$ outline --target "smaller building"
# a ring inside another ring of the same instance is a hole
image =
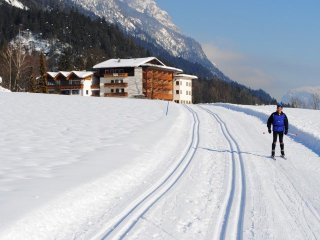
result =
[[[94,72],[84,71],[73,71],[69,72],[63,71],[58,72],[47,72],[48,90],[49,93],[67,95],[90,96],[100,96],[100,91],[99,80],[95,77]]]
[[[192,80],[198,79],[198,77],[193,75],[181,74],[177,74],[174,78],[174,102],[178,103],[187,104],[192,104]]]

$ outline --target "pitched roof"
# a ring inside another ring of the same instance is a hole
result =
[[[69,76],[71,72],[63,71],[59,71],[58,75],[59,74],[60,74],[64,76],[64,77],[68,77]]]
[[[123,59],[110,59],[101,63],[98,64],[93,67],[94,69],[105,68],[110,68],[129,67],[138,67],[144,64],[146,64],[154,60],[156,60],[160,65],[165,66],[162,62],[155,57],[149,57],[145,58],[141,58]]]
[[[87,71],[73,71],[71,72],[77,76],[77,77],[81,78],[85,78],[93,75],[94,73],[95,72]]]
[[[174,77],[179,78],[192,79],[193,80],[194,79],[198,79],[198,77],[194,75],[182,74],[178,74]]]
[[[140,66],[142,66],[156,68],[163,69],[175,72],[181,73],[184,71],[182,70],[177,68],[166,66],[164,64],[164,66],[152,64],[144,64]]]
[[[59,72],[47,72],[47,73],[50,77],[55,78]]]

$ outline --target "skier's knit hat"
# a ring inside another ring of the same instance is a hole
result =
[[[283,104],[281,103],[277,103],[277,108],[281,107],[282,108],[283,108]]]

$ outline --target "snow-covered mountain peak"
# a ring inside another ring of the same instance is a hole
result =
[[[151,46],[155,46],[159,51],[159,47],[171,56],[184,59],[192,63],[200,64],[209,70],[213,74],[218,76],[222,79],[229,80],[224,74],[211,63],[208,59],[199,43],[193,39],[183,34],[173,22],[168,13],[159,7],[156,0],[88,0],[62,0],[65,2],[70,3],[85,11],[106,19],[106,21],[116,24],[122,28],[126,32],[136,38],[148,43]]]
[[[125,3],[130,7],[137,11],[138,12],[142,13],[154,18],[164,25],[164,26],[176,31],[179,31],[178,27],[172,22],[171,18],[168,13],[160,8],[157,4],[155,0],[120,0]]]

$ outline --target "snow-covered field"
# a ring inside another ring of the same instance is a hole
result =
[[[75,97],[34,94],[0,93],[0,239],[195,239],[318,239],[320,235],[320,158],[316,148],[308,147],[308,143],[291,136],[285,138],[285,146],[288,160],[279,158],[275,161],[269,158],[271,143],[270,134],[263,134],[266,128],[257,111],[269,114],[273,107],[243,107],[223,104],[219,105],[184,106],[160,101]],[[314,139],[320,135],[320,117],[317,111],[288,109],[287,114],[295,130],[307,133],[314,133]],[[299,126],[308,120],[313,127]],[[236,111],[230,110],[232,106]]]

